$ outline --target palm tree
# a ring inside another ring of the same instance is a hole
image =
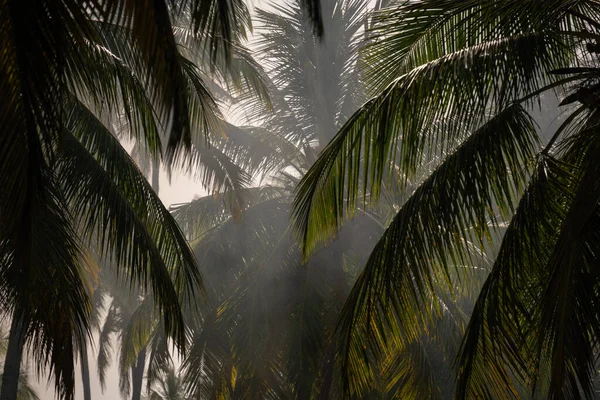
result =
[[[107,293],[112,299],[105,322],[100,331],[98,369],[103,386],[105,369],[109,367],[107,350],[111,345],[112,333],[117,333],[120,345],[119,352],[120,387],[124,396],[131,394],[133,400],[140,399],[144,374],[147,367],[147,391],[152,386],[167,363],[172,361],[165,328],[158,315],[150,310],[153,300],[151,294],[141,292],[133,297],[127,295],[114,279],[109,279]],[[258,71],[260,68],[250,55],[249,51],[240,43],[235,43],[227,60],[224,54],[218,54],[215,60],[207,62],[210,58],[202,42],[194,39],[193,32],[188,28],[190,15],[186,13],[176,20],[173,28],[176,40],[182,47],[182,54],[197,66],[197,72],[211,92],[224,104],[231,103],[235,95],[243,95],[270,107],[268,95],[263,80]],[[204,138],[194,137],[191,153],[195,174],[206,189],[214,191],[224,190],[234,192],[241,189],[246,177],[244,172],[230,159],[231,155],[214,145],[220,142],[220,137],[211,137],[212,146],[206,146]],[[136,143],[132,152],[133,157],[140,168],[147,175],[152,176],[151,185],[154,191],[158,194],[161,163],[171,175],[173,167],[154,157],[144,143]],[[184,165],[184,172],[188,172],[191,167]],[[219,121],[219,125],[227,126],[223,121]]]
[[[296,4],[273,5],[273,11],[257,10],[257,24],[262,27],[257,52],[264,58],[271,89],[272,114],[266,113],[261,104],[253,108],[243,103],[242,112],[250,121],[265,120],[261,126],[230,127],[228,133],[229,142],[221,144],[227,152],[235,153],[234,159],[262,184],[243,191],[243,212],[233,210],[227,192],[206,196],[172,210],[184,230],[194,242],[195,252],[202,255],[201,268],[209,287],[208,300],[201,319],[196,322],[193,346],[184,363],[185,378],[191,395],[198,397],[269,398],[306,398],[319,391],[323,397],[335,398],[337,386],[327,382],[330,363],[331,334],[352,280],[352,265],[365,261],[360,258],[370,244],[362,235],[378,236],[383,232],[377,215],[366,216],[333,245],[304,262],[290,232],[288,221],[292,193],[300,177],[311,165],[324,142],[328,141],[363,99],[356,49],[364,39],[366,3],[359,1],[323,1],[325,30],[322,42],[315,41],[300,9]],[[262,162],[252,160],[253,154]]]
[[[597,1],[527,1],[497,0],[487,2],[428,0],[404,2],[378,13],[374,43],[365,49],[370,61],[369,82],[374,95],[344,125],[300,183],[294,205],[295,228],[307,255],[339,232],[346,215],[354,214],[357,204],[374,204],[383,192],[382,188],[400,172],[399,185],[404,186],[423,171],[423,164],[433,153],[439,161],[399,208],[366,263],[346,303],[340,322],[336,353],[346,394],[360,397],[370,386],[375,367],[393,346],[406,346],[415,335],[422,335],[443,309],[436,295],[440,284],[455,289],[452,275],[465,276],[460,266],[469,263],[469,243],[487,244],[501,221],[508,221],[497,256],[478,297],[460,350],[455,398],[591,398],[598,350],[597,275],[598,194],[597,129],[598,50],[600,5]],[[530,112],[543,92],[569,93],[560,104],[568,114],[545,146],[539,145],[538,134]]]
[[[0,144],[2,185],[6,188],[1,195],[0,277],[2,308],[13,317],[0,399],[15,399],[23,345],[29,344],[40,367],[49,366],[54,375],[58,393],[63,397],[73,396],[73,351],[89,332],[90,301],[80,271],[87,268],[85,248],[92,237],[101,239],[97,247],[106,255],[114,255],[117,265],[134,281],[150,288],[161,310],[168,335],[183,349],[185,340],[180,304],[193,296],[200,286],[200,278],[192,255],[177,226],[106,125],[101,122],[100,114],[125,112],[131,129],[130,134],[145,141],[156,157],[162,152],[157,127],[168,127],[167,160],[174,159],[191,147],[191,130],[209,128],[197,122],[212,119],[211,97],[203,92],[204,104],[199,104],[189,86],[200,82],[194,74],[195,69],[181,58],[172,33],[171,17],[181,11],[160,2],[150,5],[138,3],[125,6],[121,1],[85,3],[7,3],[2,6],[2,54],[0,87],[7,96],[0,114],[5,128]],[[226,52],[243,32],[248,21],[244,5],[238,1],[232,9],[215,0],[189,3],[193,10],[195,31],[215,53]]]
[[[148,389],[156,378],[158,373],[171,358],[165,328],[157,313],[152,311],[153,297],[142,289],[134,290],[130,296],[114,277],[110,278],[112,267],[109,263],[103,266],[100,285],[96,289],[101,298],[110,297],[110,303],[107,316],[102,327],[99,327],[100,335],[98,358],[98,372],[103,387],[105,372],[110,363],[110,349],[116,333],[119,349],[120,389],[124,396],[131,394],[133,400],[140,398],[143,387],[142,382],[147,366],[148,370]],[[230,60],[226,60],[224,54],[218,54],[215,60],[208,62],[209,57],[202,42],[196,39],[189,27],[190,12],[181,15],[174,22],[174,34],[182,55],[197,67],[194,71],[196,79],[193,83],[194,88],[206,86],[223,103],[230,102],[234,94],[244,94],[268,105],[268,98],[261,78],[256,71],[257,66],[249,55],[248,50],[239,43],[231,48]],[[202,184],[209,190],[236,190],[245,177],[229,158],[215,146],[206,147],[204,138],[194,137],[191,152],[192,161]],[[159,190],[159,179],[161,163],[171,175],[173,167],[153,156],[146,142],[134,143],[132,156],[145,175],[152,176],[151,186],[156,194]],[[124,115],[123,122],[117,122],[117,137],[127,139],[128,122]],[[202,90],[196,90],[197,97],[193,101],[206,102],[201,98]],[[110,50],[115,52],[119,49],[114,45]],[[184,170],[190,170],[189,166],[183,164]],[[210,139],[218,143],[218,136]],[[99,309],[103,309],[103,304],[99,304]]]
[[[176,371],[172,364],[165,369],[150,390],[149,395],[146,400],[183,400],[187,398],[185,395],[185,390],[182,377],[179,372]]]

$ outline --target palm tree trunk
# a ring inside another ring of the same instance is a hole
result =
[[[21,367],[21,361],[24,344],[25,334],[23,324],[23,317],[18,318],[13,318],[10,331],[7,351],[4,366],[4,370],[2,378],[2,384],[0,394],[0,400],[16,400],[18,392],[20,371]]]
[[[89,363],[87,349],[87,343],[84,341],[81,346],[81,364],[82,380],[83,392],[84,400],[91,400],[90,378],[89,367]]]
[[[132,400],[140,400],[141,396],[143,377],[145,369],[146,354],[146,350],[144,347],[139,354],[135,365],[132,370]]]
[[[158,196],[159,191],[159,187],[160,165],[160,160],[156,158],[155,157],[152,161],[152,179],[151,184],[153,189]]]

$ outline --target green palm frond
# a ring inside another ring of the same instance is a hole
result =
[[[200,74],[198,67],[191,61],[183,56],[180,57],[186,83],[186,93],[190,94],[189,102],[190,106],[189,117],[195,131],[194,141],[201,144],[201,140],[206,140],[206,137],[212,134],[217,136],[222,135],[223,129],[220,112],[218,106],[211,93],[206,86]]]
[[[517,211],[507,229],[491,273],[483,287],[468,328],[458,362],[457,398],[500,398],[530,396],[545,398],[592,398],[598,329],[597,317],[593,309],[597,280],[590,270],[596,263],[596,165],[587,158],[596,144],[597,75],[598,5],[595,1],[550,1],[546,2],[501,0],[492,2],[429,0],[403,2],[376,15],[364,54],[371,63],[368,79],[375,94],[343,127],[299,184],[293,210],[295,229],[303,242],[305,257],[313,253],[318,245],[341,233],[344,219],[382,199],[393,206],[387,191],[414,188],[420,174],[427,174],[398,212],[371,255],[348,300],[340,325],[339,357],[344,386],[354,397],[369,394],[381,362],[391,351],[417,342],[450,302],[440,299],[440,291],[464,292],[462,266],[473,264],[472,258],[486,252],[502,233],[494,234],[496,223],[512,215],[515,201],[522,195]],[[535,125],[521,106],[530,107],[545,90],[572,90],[559,105],[581,104],[564,122],[543,150],[537,149]],[[495,126],[496,135],[484,140],[486,127]],[[530,163],[538,154],[538,164]],[[474,288],[482,281],[477,276]]]
[[[104,24],[102,32],[102,39],[97,43],[90,43],[88,47],[95,57],[88,69],[96,75],[96,79],[104,83],[107,87],[100,90],[90,87],[91,93],[86,92],[82,93],[85,87],[74,87],[71,92],[79,94],[80,101],[86,104],[90,103],[89,109],[98,110],[100,117],[116,119],[122,118],[125,122],[119,126],[115,133],[145,145],[152,157],[160,157],[163,148],[161,134],[165,129],[163,120],[159,118],[148,92],[143,78],[140,78],[140,73],[135,71],[132,65],[127,63],[129,58],[135,58],[135,54],[131,54],[130,43],[127,36],[127,31],[119,26]]]
[[[563,211],[545,200],[554,196],[559,201],[570,191],[564,167],[553,159],[544,157],[539,160],[528,187],[521,199],[516,212],[503,239],[501,247],[493,268],[479,296],[464,341],[459,362],[460,370],[457,392],[459,398],[482,396],[494,398],[511,395],[515,397],[519,396],[511,378],[513,374],[526,384],[532,379],[531,372],[534,368],[534,352],[527,344],[528,327],[525,321],[531,317],[531,312],[519,305],[540,295],[526,287],[532,282],[539,282],[541,277],[537,267],[547,256],[543,253],[547,243],[553,241],[563,215]],[[501,307],[512,311],[512,315],[501,311]],[[534,221],[546,221],[539,225]],[[492,356],[491,351],[497,352]]]
[[[249,26],[248,10],[242,1],[222,1],[195,1],[188,4],[175,5],[175,9],[171,9],[168,3],[161,1],[146,3],[138,3],[127,1],[113,1],[105,5],[93,3],[103,22],[115,23],[129,30],[129,34],[139,58],[135,62],[138,71],[145,71],[150,83],[149,94],[161,119],[166,120],[170,117],[170,132],[166,154],[171,157],[179,153],[182,147],[189,149],[192,142],[192,122],[189,118],[186,85],[182,66],[179,61],[180,55],[172,28],[172,21],[180,13],[191,12],[190,24],[194,24],[195,33],[206,39],[207,44],[215,50],[222,47],[228,50],[228,45],[236,35],[242,35]]]
[[[418,339],[404,342],[396,341],[389,341],[387,351],[375,372],[377,378],[375,382],[375,393],[384,393],[387,398],[419,398],[425,394],[429,398],[436,398],[440,399],[451,398],[454,390],[455,371],[454,364],[455,359],[468,317],[462,309],[465,305],[465,298],[439,290],[437,294],[440,305],[441,311],[426,328]]]
[[[194,34],[193,30],[177,20],[173,29],[178,45],[184,47],[180,51],[185,57],[193,61],[203,70],[211,73],[203,78],[212,80],[215,88],[222,84],[227,88],[227,96],[231,101],[237,96],[253,96],[268,107],[270,106],[269,95],[263,69],[259,63],[254,59],[249,49],[239,42],[230,43],[228,52],[220,51],[215,57],[211,57],[207,50],[206,42]]]
[[[381,393],[385,393],[389,398],[418,399],[424,397],[431,399],[443,399],[442,395],[439,390],[439,384],[442,376],[435,374],[435,368],[433,364],[433,360],[429,360],[424,344],[418,341],[416,342],[407,344],[402,351],[392,352],[382,364],[382,371],[379,371],[383,378],[384,387],[377,391]]]
[[[516,376],[525,388],[547,398],[578,398],[582,392],[587,397],[592,396],[595,344],[593,338],[598,334],[594,311],[584,305],[595,296],[593,288],[595,280],[589,269],[595,264],[594,245],[588,241],[595,237],[596,200],[589,188],[594,187],[594,164],[587,164],[596,142],[589,135],[597,128],[594,116],[577,133],[561,144],[563,153],[559,159],[543,155],[505,236],[491,274],[480,295],[463,344],[459,363],[461,370],[457,395],[461,398],[482,395],[498,397],[504,392],[512,377]],[[572,222],[575,215],[579,222]]]
[[[265,104],[267,110],[272,110],[272,105],[270,99],[270,92],[264,70],[253,56],[251,50],[243,46],[239,45],[232,48],[232,59],[227,70],[221,68],[220,75],[228,87],[237,91],[241,95],[245,93],[252,95]]]
[[[464,246],[463,237],[477,239],[490,235],[487,220],[490,211],[497,205],[510,204],[516,190],[524,184],[523,163],[532,158],[535,140],[535,130],[531,120],[522,108],[513,106],[484,124],[455,149],[413,193],[403,205],[373,251],[348,300],[340,322],[342,369],[347,372],[345,384],[356,394],[368,386],[368,357],[355,349],[368,346],[374,357],[385,352],[387,336],[399,340],[415,340],[433,315],[439,312],[439,306],[434,300],[438,285],[451,287],[450,272],[452,265],[467,264],[472,256]]]
[[[89,320],[91,305],[88,295],[88,288],[82,278],[86,263],[81,252],[81,243],[75,240],[76,236],[69,212],[61,206],[65,203],[55,178],[51,177],[44,186],[38,187],[30,205],[35,209],[30,213],[31,219],[22,228],[23,238],[30,237],[29,246],[23,246],[24,242],[12,250],[13,263],[0,272],[2,290],[10,299],[13,317],[21,319],[24,338],[32,350],[40,375],[45,367],[54,375],[56,390],[61,396],[67,396],[74,383],[74,373],[75,367],[73,357],[80,342],[86,340],[89,333]],[[17,260],[28,260],[27,264],[13,262]]]
[[[247,200],[238,216],[233,210],[226,212],[228,199],[220,195],[199,199],[174,211],[196,242],[195,247],[209,291],[199,319],[194,322],[193,346],[183,365],[189,395],[198,397],[265,398],[310,398],[323,360],[321,349],[329,339],[334,327],[334,321],[348,292],[349,279],[343,268],[344,252],[350,250],[343,245],[321,253],[308,265],[303,264],[299,245],[295,244],[289,226],[290,194],[294,186],[317,156],[317,139],[322,143],[330,137],[361,99],[361,86],[355,68],[357,55],[352,53],[363,38],[361,31],[365,20],[365,3],[357,1],[329,1],[320,8],[326,25],[324,35],[319,41],[315,39],[301,6],[294,4],[273,4],[269,10],[259,10],[260,37],[258,43],[263,57],[257,57],[265,69],[273,113],[263,104],[241,96],[235,110],[249,123],[261,126],[245,126],[228,134],[228,140],[216,145],[246,171],[260,171],[253,176],[262,186],[243,190]],[[218,214],[202,221],[202,216],[218,208],[219,201],[224,204]],[[350,243],[366,245],[358,236]]]
[[[219,153],[210,142],[221,142],[231,127],[224,122],[218,105],[207,85],[205,75],[198,66],[183,54],[179,54],[179,59],[185,80],[190,123],[192,127],[192,146],[188,157],[177,160],[176,165],[186,173],[196,169],[201,182],[208,190],[227,191],[239,189],[247,184],[249,178]],[[143,129],[145,139],[152,139],[157,128],[163,129],[167,123],[161,121],[158,115],[145,112],[148,108],[152,112],[152,105],[143,89],[139,91],[139,80],[136,76],[141,73],[121,67],[123,77],[119,81],[123,91],[125,115],[129,124],[127,132],[139,140],[139,128]],[[103,35],[108,48],[120,57],[128,60],[134,57],[127,42],[127,30],[119,26],[111,26]],[[157,152],[151,147],[146,147],[155,158]],[[160,135],[156,139],[147,144],[157,143],[160,147]],[[228,68],[221,72],[226,76],[232,68]],[[253,64],[245,68],[251,70]],[[140,125],[139,118],[145,123]]]
[[[409,1],[383,8],[374,15],[370,38],[372,42],[365,49],[368,58],[367,75],[374,92],[381,91],[395,80],[415,68],[453,53],[503,38],[507,38],[529,34],[536,35],[552,30],[556,33],[560,30],[582,27],[581,20],[565,19],[570,11],[585,9],[598,11],[597,5],[589,1],[553,0],[541,3],[533,1],[492,1],[484,4],[469,0],[452,1],[442,0],[429,0],[424,2]]]
[[[240,161],[240,148],[230,141],[228,135],[234,133],[236,129],[220,119],[210,118],[217,113],[218,108],[196,67],[190,61],[186,61],[184,65],[192,93],[190,103],[192,107],[191,119],[198,122],[194,125],[199,129],[198,133],[213,134],[210,144],[201,134],[197,135],[188,158],[181,161],[183,170],[189,173],[195,170],[195,175],[208,190],[221,193],[226,192],[235,196],[250,184],[253,167],[246,171],[243,167],[249,167],[251,162],[257,162],[258,156],[248,157],[248,153],[252,152],[256,147],[243,151],[248,162],[239,164],[235,161]],[[241,204],[242,200],[238,197],[237,202]],[[254,168],[258,168],[257,164]]]
[[[189,3],[189,8],[193,29],[206,39],[206,45],[214,61],[221,54],[228,54],[231,45],[235,43],[239,43],[240,39],[246,38],[246,31],[251,28],[251,20],[248,8],[243,0],[238,0],[216,1],[194,0]]]
[[[540,299],[541,307],[541,318],[539,327],[540,337],[536,344],[542,356],[542,371],[547,366],[549,371],[548,399],[566,398],[575,398],[581,395],[592,397],[594,392],[595,360],[596,339],[600,333],[600,327],[595,309],[588,299],[596,298],[594,284],[590,279],[590,273],[597,264],[597,234],[600,173],[595,155],[598,150],[598,142],[595,138],[598,128],[597,115],[589,118],[584,130],[573,137],[572,143],[563,161],[580,166],[584,172],[574,188],[574,195],[560,227],[560,233],[548,259],[549,277],[543,294]]]
[[[484,118],[487,108],[497,100],[503,102],[493,106],[501,110],[529,89],[535,90],[557,61],[551,43],[555,43],[552,35],[528,35],[513,37],[488,43],[445,56],[415,69],[398,79],[378,96],[365,104],[342,128],[300,183],[294,205],[295,228],[305,245],[306,254],[337,232],[346,215],[351,215],[357,204],[359,194],[363,193],[363,202],[376,200],[379,196],[382,184],[391,169],[397,165],[407,176],[413,175],[425,152],[434,144],[455,140],[464,125],[474,124]],[[456,118],[461,124],[444,129],[427,131],[441,119]],[[491,74],[510,76],[510,80],[501,84],[489,79]],[[519,55],[524,59],[504,61],[504,55],[507,50]],[[560,41],[556,46],[561,49]]]
[[[184,330],[179,303],[189,301],[201,286],[200,277],[195,265],[195,260],[178,226],[119,143],[90,112],[74,103],[71,137],[65,144],[60,166],[60,173],[65,182],[79,182],[64,189],[66,196],[70,200],[74,214],[80,217],[87,235],[94,233],[100,238],[102,251],[114,255],[116,263],[125,267],[133,282],[145,283],[149,277],[153,277],[152,289],[161,309],[171,311],[164,315],[167,330],[179,346],[184,345]],[[116,224],[104,225],[105,220],[112,220]],[[132,237],[130,232],[137,232]]]
[[[23,9],[17,8],[10,11],[7,6],[2,8],[2,40],[0,44],[3,50],[0,66],[3,78],[0,85],[8,100],[2,107],[0,118],[6,129],[0,140],[0,153],[3,159],[1,166],[2,184],[6,188],[1,195],[3,240],[16,240],[23,220],[32,217],[26,205],[31,204],[33,192],[43,182],[42,173],[47,175],[48,163],[53,157],[56,145],[59,140],[61,127],[59,101],[65,85],[56,79],[60,72],[58,61],[60,49],[53,49],[49,55],[45,54],[48,42],[62,42],[61,38],[70,37],[69,29],[72,25],[58,26],[40,5],[33,5],[29,9],[27,4],[22,4]],[[31,18],[29,12],[40,14],[40,18]],[[51,11],[58,13],[65,10],[65,6]],[[73,46],[72,40],[67,40],[64,47]],[[36,34],[46,37],[45,41],[40,41]],[[38,128],[42,131],[43,135],[38,135]],[[23,160],[28,160],[24,166]]]
[[[249,12],[243,0],[224,1],[200,0],[179,2],[118,0],[81,2],[69,1],[32,2],[9,2],[0,7],[0,88],[6,99],[0,107],[0,121],[5,129],[0,138],[0,182],[5,190],[0,191],[0,300],[3,310],[24,321],[27,343],[31,346],[40,372],[46,365],[55,374],[58,396],[70,398],[73,391],[73,351],[85,338],[93,322],[87,275],[86,245],[95,246],[98,239],[102,255],[114,259],[131,282],[150,287],[164,316],[166,333],[181,347],[186,342],[180,305],[189,303],[202,286],[194,258],[181,231],[111,133],[129,136],[156,158],[162,155],[164,135],[167,139],[167,161],[190,155],[194,148],[206,149],[206,144],[195,136],[221,134],[222,121],[216,101],[201,78],[225,81],[240,92],[249,91],[268,104],[260,69],[240,43],[250,26]],[[215,187],[243,187],[249,180],[225,154],[206,157],[218,172],[206,176]],[[207,48],[200,56],[211,71],[200,71],[192,65],[174,30],[174,22],[185,24],[195,38]]]
[[[153,311],[153,302],[151,298],[147,296],[129,316],[127,323],[120,335],[121,342],[119,354],[120,383],[119,384],[121,391],[124,395],[128,396],[130,392],[130,384],[129,377],[130,371],[133,372],[134,368],[138,368],[138,363],[145,363],[145,358],[146,350],[157,327],[157,319]],[[145,369],[145,365],[141,365],[142,371]],[[142,353],[143,357],[139,358]]]

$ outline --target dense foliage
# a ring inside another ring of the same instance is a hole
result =
[[[598,1],[459,1],[427,0],[403,2],[378,13],[373,45],[368,47],[368,73],[375,96],[361,107],[333,139],[300,184],[294,207],[295,226],[307,254],[336,232],[360,204],[372,204],[381,196],[382,188],[401,171],[401,187],[418,175],[432,153],[440,160],[400,208],[376,246],[347,301],[340,321],[338,357],[344,376],[345,391],[360,397],[368,386],[378,360],[387,355],[390,346],[407,346],[413,336],[426,332],[429,322],[445,309],[435,296],[440,285],[458,289],[454,274],[463,282],[473,243],[485,245],[493,238],[498,222],[508,221],[489,276],[479,293],[458,357],[457,398],[593,398],[599,320],[595,305],[598,286],[595,270],[598,256],[596,214],[598,209],[596,145],[597,119],[597,57]],[[529,109],[539,105],[540,93],[553,90],[565,97],[561,104],[567,115],[548,143],[541,146]]]
[[[576,399],[597,397],[600,317],[598,313],[600,165],[597,160],[600,93],[600,2],[596,0],[306,0],[260,3],[250,11],[244,0],[73,1],[6,0],[0,4],[0,186],[0,320],[11,328],[0,344],[4,360],[0,400],[38,398],[28,381],[28,365],[40,376],[51,376],[59,398],[74,398],[76,359],[81,365],[85,400],[92,399],[90,366],[94,365],[103,388],[112,364],[117,366],[121,395],[134,399],[310,399],[339,398]],[[158,196],[161,175],[188,174],[201,185],[206,195],[167,210]]]

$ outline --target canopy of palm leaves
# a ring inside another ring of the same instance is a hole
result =
[[[124,119],[125,134],[139,143],[155,158],[165,152],[166,160],[203,166],[206,184],[223,185],[227,174],[216,168],[208,156],[201,157],[207,135],[222,134],[218,107],[208,88],[209,80],[190,59],[193,52],[203,61],[204,71],[234,84],[255,86],[239,44],[251,22],[243,1],[137,2],[116,0],[107,2],[38,1],[7,1],[0,6],[0,89],[4,97],[0,111],[3,133],[0,137],[0,226],[0,304],[5,313],[9,313],[32,349],[40,371],[47,365],[53,373],[60,396],[72,396],[74,351],[89,333],[91,305],[89,295],[93,282],[86,281],[87,272],[96,275],[92,253],[111,259],[121,272],[153,294],[167,334],[181,350],[186,343],[181,305],[193,298],[202,285],[192,254],[181,231],[113,134],[113,120]]]
[[[244,0],[136,1],[8,0],[0,5],[0,123],[0,310],[13,321],[7,359],[13,360],[28,346],[38,373],[52,372],[59,397],[73,397],[75,354],[85,349],[102,306],[108,305],[100,333],[98,364],[101,382],[110,362],[110,338],[119,337],[120,390],[140,396],[145,367],[150,398],[450,398],[529,398],[571,399],[594,398],[600,335],[598,254],[600,183],[598,124],[600,120],[600,2],[593,0],[420,0],[369,3],[353,0],[303,0],[256,9],[256,60],[243,44],[252,25]],[[168,212],[143,174],[152,166],[155,179],[161,163],[166,170],[192,173],[211,194]],[[35,399],[18,364],[7,360],[4,387]],[[546,133],[539,126],[554,95],[563,99],[552,114],[563,113]],[[236,127],[226,122],[219,106],[227,104],[246,119],[247,126]],[[170,345],[185,354],[192,339],[180,376],[172,366]],[[135,144],[131,157],[121,144],[128,139]]]
[[[376,365],[394,346],[405,347],[445,310],[435,294],[445,285],[451,292],[460,289],[453,276],[464,280],[465,270],[459,267],[472,262],[471,243],[486,245],[494,235],[497,220],[509,222],[491,272],[480,292],[466,332],[458,361],[457,398],[592,398],[600,323],[595,305],[597,301],[598,169],[597,155],[599,2],[593,0],[469,1],[424,0],[403,2],[379,12],[373,32],[374,42],[364,49],[369,65],[368,81],[374,97],[363,105],[338,132],[300,184],[294,204],[295,229],[304,244],[305,256],[338,233],[346,217],[377,201],[391,183],[404,188],[423,172],[424,162],[434,156],[439,160],[399,209],[370,256],[345,305],[338,331],[337,360],[342,368],[345,391],[358,397],[369,390]],[[541,93],[551,90],[568,94],[561,103],[568,114],[548,143],[541,147],[535,124],[528,111],[535,106]]]
[[[194,243],[207,284],[209,301],[196,325],[192,349],[184,362],[186,385],[190,394],[197,397],[264,398],[340,398],[339,374],[332,380],[335,323],[359,268],[375,242],[368,239],[380,236],[388,216],[400,200],[392,191],[378,210],[368,210],[328,248],[320,251],[304,262],[291,234],[288,218],[292,192],[323,146],[363,100],[359,58],[356,51],[366,39],[366,7],[362,1],[323,1],[324,38],[320,43],[314,40],[299,8],[292,3],[256,12],[260,36],[257,47],[264,60],[273,111],[268,114],[262,104],[250,105],[242,101],[243,113],[250,121],[265,120],[260,127],[229,128],[229,153],[235,148],[235,158],[261,185],[243,191],[244,202],[241,213],[231,208],[230,196],[222,194],[208,196],[174,208],[174,215]],[[458,347],[464,319],[449,312],[431,327],[442,332],[428,342],[416,341],[411,349],[402,349],[380,365],[381,370],[370,394],[376,398],[398,396],[406,386],[403,373],[422,389],[449,393],[452,385],[451,347]],[[398,361],[412,356],[412,363],[401,365]],[[430,375],[418,375],[420,366]],[[448,332],[456,332],[454,341],[450,340]],[[426,358],[436,356],[435,363]],[[438,374],[435,383],[431,374]],[[251,163],[252,155],[259,159]]]
[[[272,111],[265,109],[263,103],[250,102],[245,98],[238,99],[244,115],[249,121],[264,121],[261,126],[229,127],[228,140],[220,146],[261,185],[241,191],[241,212],[231,208],[231,197],[227,193],[204,197],[174,210],[175,217],[195,243],[194,247],[208,287],[208,304],[203,307],[203,316],[196,324],[193,346],[184,363],[185,379],[190,394],[201,398],[221,395],[236,398],[307,398],[317,377],[328,338],[348,288],[343,265],[344,259],[340,250],[329,250],[305,265],[288,227],[289,206],[293,187],[315,158],[319,142],[326,142],[361,101],[355,50],[362,37],[360,32],[364,23],[365,5],[358,1],[327,1],[322,4],[325,31],[322,39],[315,39],[301,9],[291,2],[284,5],[272,4],[269,11],[259,9],[255,12],[259,35],[256,46],[270,91]]]

